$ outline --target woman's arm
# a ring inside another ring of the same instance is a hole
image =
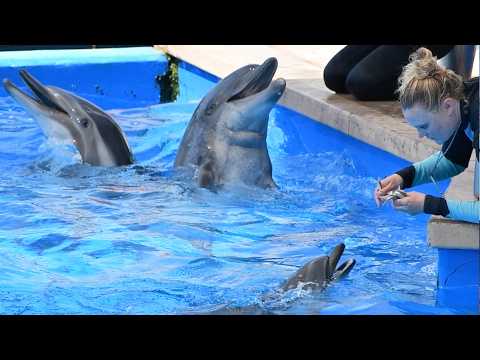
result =
[[[412,186],[415,186],[430,182],[432,182],[430,178],[432,175],[435,181],[439,181],[450,178],[459,174],[465,170],[466,168],[460,165],[454,163],[448,159],[439,151],[428,158],[420,162],[413,164],[416,174]]]
[[[480,201],[476,200],[472,201],[447,200],[447,204],[449,211],[447,218],[454,220],[464,221],[474,223],[480,223]]]
[[[444,156],[441,151],[439,151],[424,160],[416,163],[395,173],[402,177],[404,181],[402,187],[403,188],[408,188],[419,185],[432,182],[431,177],[432,175],[435,181],[439,181],[450,178],[459,174],[465,170],[466,168],[451,161]]]
[[[440,215],[449,219],[474,223],[480,223],[480,201],[476,200],[472,201],[446,200],[445,198],[431,196],[416,192],[409,192],[405,197],[393,201],[393,204],[396,209],[414,215],[422,212],[433,215]]]

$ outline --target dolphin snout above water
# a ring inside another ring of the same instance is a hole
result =
[[[342,243],[335,247],[329,256],[322,256],[312,260],[303,266],[291,277],[290,277],[281,288],[285,291],[296,288],[301,284],[307,289],[323,289],[331,282],[344,276],[352,269],[355,264],[355,259],[350,259],[346,261],[341,265],[337,267],[339,260],[343,253],[346,246]]]
[[[338,267],[337,265],[345,249],[345,245],[341,243],[334,248],[329,256],[320,256],[310,261],[304,265],[281,285],[280,291],[273,294],[268,294],[262,297],[261,302],[273,299],[285,292],[290,290],[299,288],[306,289],[310,289],[314,291],[322,291],[331,283],[347,275],[357,262],[353,259],[348,259]],[[217,310],[207,313],[210,315],[234,315],[273,314],[259,305],[255,304],[242,307],[233,307],[225,306]]]
[[[245,184],[258,186],[263,188],[276,187],[272,177],[272,168],[266,143],[269,114],[286,89],[286,82],[282,79],[272,80],[278,65],[276,58],[270,58],[260,65],[248,65],[236,70],[221,81],[204,97],[193,114],[182,139],[175,161],[175,167],[193,166],[198,168],[198,182],[201,186],[209,188],[220,186],[228,183],[241,182]]]
[[[112,117],[90,102],[62,89],[51,86],[45,86],[25,70],[21,70],[20,75],[36,97],[29,96],[7,79],[3,79],[3,84],[7,92],[32,115],[46,136],[61,141],[72,143],[80,153],[83,162],[97,166],[117,166],[133,164],[133,156],[124,133]]]

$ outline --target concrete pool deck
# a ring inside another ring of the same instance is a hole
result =
[[[156,45],[155,48],[194,65],[199,68],[216,76],[223,78],[236,69],[250,63],[261,63],[267,58],[273,56],[280,62],[275,78],[283,77],[287,82],[287,88],[279,103],[302,114],[369,144],[412,162],[422,160],[441,148],[429,139],[418,139],[417,131],[404,120],[398,103],[390,101],[386,102],[371,102],[355,100],[352,96],[335,94],[325,86],[323,79],[323,69],[333,55],[345,45],[194,45]],[[428,224],[428,241],[431,246],[443,248],[480,249],[480,225],[454,221],[433,216]],[[469,168],[463,173],[453,179],[446,193],[447,198],[463,200],[474,200],[472,192],[473,187],[474,155],[472,155]],[[476,57],[472,76],[478,76],[478,55]]]

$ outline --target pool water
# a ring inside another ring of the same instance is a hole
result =
[[[372,198],[377,179],[409,163],[355,140],[280,106],[272,110],[267,141],[278,191],[230,185],[218,193],[199,188],[189,177],[173,169],[173,162],[184,130],[201,96],[214,82],[210,79],[202,90],[183,89],[183,96],[175,103],[137,107],[120,105],[111,98],[96,99],[96,103],[114,117],[125,132],[136,159],[135,165],[118,168],[102,168],[80,164],[80,157],[72,147],[52,143],[45,138],[34,120],[8,96],[0,98],[0,314],[184,314],[207,313],[225,306],[246,306],[256,304],[277,314],[467,314],[470,309],[449,309],[436,306],[436,251],[426,245],[427,215],[412,216],[396,212],[389,206],[378,209]],[[347,277],[330,285],[323,293],[296,289],[263,301],[303,264],[317,256],[326,255],[341,241],[347,246],[341,262],[352,257],[358,262]],[[418,189],[435,194],[435,188],[424,186]],[[442,191],[448,183],[441,182]]]

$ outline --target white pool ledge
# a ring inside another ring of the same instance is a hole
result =
[[[133,62],[139,62],[165,60],[165,55],[151,47],[131,47],[129,48],[113,48],[91,49],[57,50],[35,50],[13,51],[4,51],[0,52],[0,67],[6,66],[13,67],[49,65],[95,64],[104,63]]]

